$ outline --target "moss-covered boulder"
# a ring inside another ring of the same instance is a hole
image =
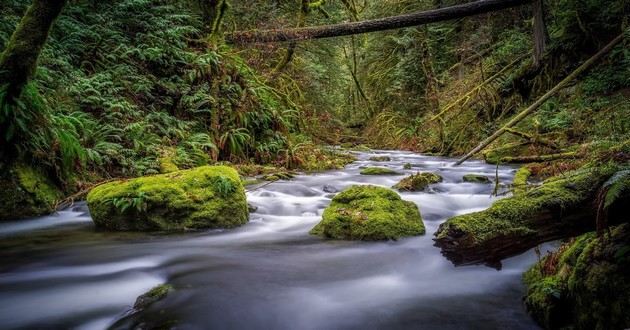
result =
[[[49,180],[45,174],[34,168],[23,164],[13,165],[8,171],[6,171],[0,174],[0,220],[12,220],[48,214],[53,212],[56,202],[64,196],[54,183]]]
[[[523,252],[543,242],[560,238],[573,236],[594,229],[596,209],[595,202],[600,185],[615,172],[615,167],[603,167],[599,168],[586,168],[548,179],[541,185],[521,194],[495,202],[488,210],[457,216],[449,219],[440,226],[436,234],[436,245],[441,247],[443,254],[456,264],[487,263],[498,266],[501,259]],[[612,213],[613,218],[618,216]]]
[[[477,183],[486,184],[491,183],[491,180],[487,177],[483,175],[473,174],[467,174],[463,176],[463,180],[464,182],[473,183]]]
[[[625,224],[612,229],[609,236],[599,238],[593,233],[585,234],[562,245],[557,251],[546,256],[523,275],[527,288],[527,292],[524,300],[528,311],[539,324],[547,329],[623,329],[630,328],[630,259],[630,224]]]
[[[389,189],[368,185],[366,186],[353,186],[336,195],[333,199],[331,205],[324,211],[322,221],[313,228],[310,233],[328,238],[352,240],[394,240],[402,237],[420,235],[426,233],[418,207],[414,203],[402,200],[397,193]]]
[[[442,182],[443,178],[435,173],[426,172],[419,173],[413,174],[403,179],[398,183],[391,188],[401,191],[421,191],[431,184]]]
[[[532,173],[529,166],[523,166],[519,168],[515,174],[512,185],[514,194],[518,194],[527,191],[528,185],[528,179],[531,177]]]
[[[126,231],[150,231],[154,230],[173,231],[208,228],[231,228],[247,223],[249,213],[244,190],[238,174],[233,168],[225,166],[205,166],[192,169],[122,181],[116,181],[104,184],[93,189],[87,196],[87,200],[91,215],[97,227],[113,230]]]
[[[369,158],[370,161],[383,162],[391,161],[391,158],[388,156],[374,156]]]
[[[362,169],[360,172],[361,175],[398,175],[401,174],[391,169],[382,167],[369,167]]]

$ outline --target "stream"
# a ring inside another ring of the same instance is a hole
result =
[[[123,317],[139,296],[158,284],[169,283],[176,289],[135,317],[150,328],[152,324],[173,324],[182,329],[387,329],[410,328],[435,329],[538,329],[522,306],[522,274],[537,258],[533,251],[505,260],[500,271],[484,266],[454,267],[433,244],[433,235],[441,222],[452,216],[485,209],[498,197],[491,197],[494,185],[462,182],[462,175],[471,173],[484,174],[494,181],[496,166],[470,160],[460,167],[452,167],[453,159],[421,155],[403,151],[375,151],[357,154],[359,160],[340,170],[298,176],[290,181],[279,181],[248,192],[248,202],[258,207],[247,225],[233,230],[218,230],[172,235],[137,233],[109,233],[95,230],[84,202],[51,216],[0,224],[0,329],[49,328],[106,329]],[[418,203],[427,231],[427,235],[388,242],[354,242],[325,240],[308,235],[308,231],[315,225],[334,194],[326,191],[337,191],[354,184],[371,184],[390,187],[405,176],[363,176],[358,173],[363,166],[385,166],[406,174],[418,171],[434,171],[444,177],[444,182],[432,186],[428,192],[402,193],[402,198]],[[503,187],[510,183],[517,168],[502,165],[498,170],[499,181]],[[374,162],[367,159],[375,155],[392,157],[390,162]],[[412,163],[412,170],[403,170],[404,163]]]

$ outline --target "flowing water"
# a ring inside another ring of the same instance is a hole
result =
[[[107,233],[94,230],[84,203],[52,216],[17,222],[0,223],[0,328],[54,328],[105,329],[123,317],[140,294],[161,283],[170,283],[176,290],[135,317],[134,321],[151,324],[173,324],[182,329],[373,329],[380,328],[465,329],[529,329],[537,327],[523,309],[521,273],[537,259],[532,251],[505,261],[501,271],[482,266],[453,267],[433,244],[432,238],[440,223],[452,216],[485,209],[498,197],[491,197],[494,185],[462,183],[462,175],[470,173],[485,174],[494,180],[496,167],[475,160],[453,168],[453,160],[404,152],[357,153],[359,160],[342,170],[299,176],[290,181],[278,181],[247,193],[249,202],[258,207],[249,224],[234,230],[168,235],[137,233]],[[403,193],[402,198],[418,203],[427,229],[427,235],[388,242],[361,242],[329,241],[307,235],[336,191],[355,184],[393,185],[404,176],[361,176],[359,168],[369,165],[387,166],[400,172],[435,171],[444,177],[444,182],[433,186],[429,192]],[[516,169],[502,166],[497,171],[500,184],[509,184]],[[390,162],[372,162],[367,159],[376,154],[392,157]],[[413,165],[412,170],[402,170],[405,162]]]

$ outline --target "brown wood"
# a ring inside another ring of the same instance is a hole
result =
[[[481,0],[474,2],[448,7],[371,20],[330,25],[290,29],[241,31],[225,35],[227,42],[239,44],[254,43],[282,42],[335,37],[402,28],[455,19],[501,10],[529,3],[533,0]]]

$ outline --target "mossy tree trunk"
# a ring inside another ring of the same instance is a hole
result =
[[[214,40],[220,28],[221,23],[224,16],[226,12],[229,7],[227,0],[197,0],[202,13],[202,17],[204,25],[205,31],[210,36],[211,40]]]
[[[36,71],[37,61],[47,39],[50,29],[68,0],[34,0],[11,37],[4,52],[0,56],[0,84],[6,85],[7,90],[6,99],[10,102],[21,94],[22,89],[32,77]]]

